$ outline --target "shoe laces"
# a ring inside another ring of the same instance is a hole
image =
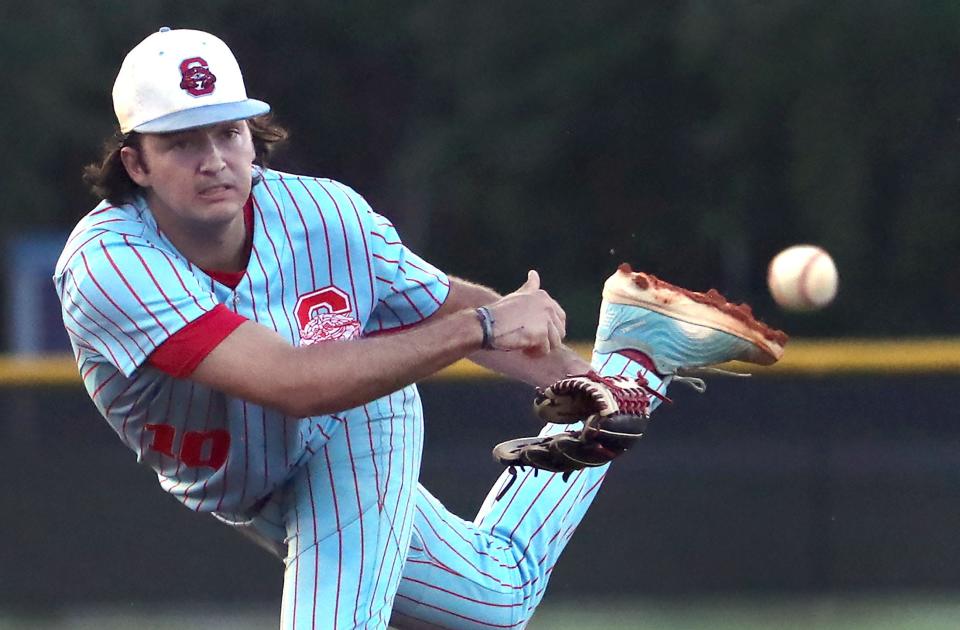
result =
[[[672,380],[690,387],[699,393],[704,393],[707,388],[706,382],[698,376],[720,376],[742,378],[749,378],[753,374],[736,372],[715,367],[706,366],[695,368],[679,368],[674,372]]]
[[[629,414],[649,416],[650,396],[654,396],[663,401],[670,402],[668,398],[651,387],[642,372],[638,371],[635,379],[622,375],[603,376],[591,370],[587,377],[592,379],[608,386],[618,405],[620,412]]]

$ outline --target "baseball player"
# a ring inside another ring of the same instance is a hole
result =
[[[540,601],[551,570],[600,485],[609,463],[641,435],[650,412],[683,369],[738,358],[766,364],[778,358],[786,339],[721,300],[682,290],[622,267],[606,285],[593,368],[562,344],[566,316],[531,271],[520,289],[506,296],[443,273],[405,247],[392,224],[349,187],[331,180],[280,173],[264,165],[271,146],[286,134],[268,119],[269,105],[247,97],[239,65],[226,44],[207,32],[163,29],[129,51],[112,89],[119,134],[101,163],[88,168],[87,177],[103,201],[76,225],[65,246],[53,276],[81,377],[95,405],[125,444],[156,473],[161,486],[191,510],[214,514],[283,558],[286,565],[281,620],[283,628],[384,628],[391,621],[401,627],[523,627]],[[463,357],[543,388],[536,404],[547,424],[541,436],[504,442],[494,453],[508,468],[473,522],[454,517],[418,483],[424,420],[415,381]]]

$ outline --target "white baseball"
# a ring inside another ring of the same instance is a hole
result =
[[[834,299],[838,288],[839,277],[833,258],[823,249],[814,245],[794,245],[783,250],[772,259],[768,268],[767,283],[772,296],[776,303],[785,309],[795,311],[811,311],[825,307]]]

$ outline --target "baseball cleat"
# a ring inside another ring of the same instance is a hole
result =
[[[597,355],[631,350],[638,351],[650,359],[656,372],[662,375],[672,375],[681,370],[711,366],[733,360],[770,366],[782,357],[788,337],[784,332],[770,327],[755,318],[748,304],[731,304],[715,289],[702,293],[686,290],[663,281],[650,274],[633,271],[627,263],[623,265],[605,282],[594,351]]]

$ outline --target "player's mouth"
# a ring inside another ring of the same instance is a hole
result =
[[[198,196],[207,200],[218,200],[228,196],[232,193],[234,187],[227,184],[218,184],[203,188],[198,191]]]

